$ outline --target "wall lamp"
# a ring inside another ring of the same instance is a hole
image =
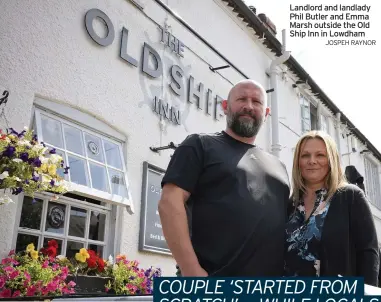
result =
[[[175,149],[179,146],[178,145],[173,143],[174,142],[170,142],[167,146],[157,147],[150,147],[150,150],[157,153],[158,151],[170,149]]]
[[[269,93],[274,91],[274,88],[273,88],[266,90],[266,93]]]
[[[360,154],[361,154],[372,152],[370,150],[366,149],[361,151],[360,150]]]

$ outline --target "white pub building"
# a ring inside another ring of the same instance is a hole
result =
[[[41,141],[57,150],[70,168],[67,178],[75,190],[54,201],[49,194],[36,195],[37,203],[22,194],[13,197],[13,203],[0,206],[0,258],[4,257],[11,249],[22,250],[32,241],[38,249],[53,237],[58,241],[60,254],[72,256],[82,247],[91,248],[101,253],[105,259],[120,254],[139,261],[143,267],[155,266],[162,268],[164,275],[175,275],[175,264],[164,239],[157,210],[161,179],[176,146],[190,133],[219,131],[225,128],[225,119],[220,104],[234,83],[246,78],[256,79],[268,89],[271,114],[257,140],[259,146],[279,157],[286,165],[291,176],[292,158],[296,142],[303,132],[312,129],[323,129],[334,137],[339,147],[344,169],[355,168],[363,177],[366,193],[369,198],[379,235],[381,235],[380,153],[364,135],[350,121],[275,37],[276,28],[268,18],[240,0],[145,0],[29,1],[0,1],[0,99],[7,95],[7,102],[2,103],[0,120],[3,131],[7,125],[20,131],[26,126],[33,128]]]

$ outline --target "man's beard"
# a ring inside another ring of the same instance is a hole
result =
[[[257,135],[264,121],[264,118],[260,119],[256,118],[253,114],[250,113],[245,111],[243,112],[231,113],[231,110],[227,116],[227,124],[230,129],[236,134],[242,137],[249,138],[249,137],[253,137]],[[247,115],[249,116],[253,119],[251,121],[248,117],[247,120],[241,119],[239,117],[243,115]]]

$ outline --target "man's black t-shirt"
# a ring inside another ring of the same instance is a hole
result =
[[[283,271],[284,238],[287,207],[290,192],[288,176],[285,166],[275,157],[250,144],[243,143],[233,138],[223,131],[215,134],[193,134],[188,136],[173,154],[162,182],[162,186],[166,183],[172,183],[191,193],[190,197],[186,204],[192,244],[200,264],[210,275],[219,276],[281,276]]]

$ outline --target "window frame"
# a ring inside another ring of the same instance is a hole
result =
[[[134,214],[134,203],[133,203],[127,174],[126,157],[125,159],[127,135],[117,130],[106,122],[100,120],[89,114],[78,109],[73,106],[36,96],[32,109],[32,113],[29,128],[37,130],[36,123],[37,125],[36,112],[42,112],[46,115],[51,115],[56,119],[62,119],[67,123],[72,123],[86,131],[95,133],[115,143],[120,143],[122,155],[121,158],[124,170],[125,183],[128,195],[128,203],[123,203],[115,197],[111,201],[109,195],[98,191],[98,196],[92,194],[91,190],[85,190],[88,188],[83,186],[79,189],[72,185],[72,189],[70,193],[83,197],[91,198],[105,203],[105,207],[110,211],[110,216],[109,223],[106,224],[105,228],[108,228],[108,235],[104,242],[106,247],[104,250],[104,255],[116,255],[120,252],[122,239],[119,232],[123,227],[123,210],[126,209],[129,214]],[[13,198],[16,203],[16,216],[14,222],[11,248],[15,250],[22,211],[22,207],[24,198],[24,192]],[[49,196],[51,199],[54,195],[48,192],[44,192],[36,195],[36,197],[43,196]],[[92,203],[91,206],[97,206]]]
[[[373,160],[370,156],[364,154],[364,160],[365,182],[365,189],[368,199],[372,205],[381,210],[381,194],[379,168],[379,164]]]
[[[88,133],[106,141],[109,141],[119,146],[121,162],[123,170],[110,166],[105,163],[98,162],[86,156],[82,156],[66,149],[66,144],[63,129],[61,129],[61,133],[64,146],[63,147],[52,146],[65,151],[65,156],[64,160],[66,165],[68,165],[68,154],[85,159],[89,185],[91,184],[91,174],[89,168],[89,162],[93,162],[97,164],[100,164],[106,168],[106,173],[108,181],[108,185],[111,191],[111,181],[107,167],[116,170],[123,174],[125,183],[125,188],[127,193],[127,197],[123,197],[112,193],[103,191],[79,184],[70,182],[71,191],[73,193],[86,196],[90,198],[99,199],[107,203],[127,206],[129,211],[133,213],[133,205],[128,178],[126,165],[124,155],[123,157],[124,144],[117,138],[113,137],[82,124],[81,122],[75,123],[70,119],[40,107],[39,105],[34,108],[34,114],[33,125],[39,140],[44,142],[41,120],[41,114],[58,121],[62,124],[63,123],[80,130]],[[105,157],[106,156],[104,148],[102,143],[102,149]],[[66,179],[70,181],[70,177]]]
[[[71,241],[84,243],[84,247],[88,248],[90,244],[100,245],[103,246],[103,256],[105,259],[108,255],[116,253],[115,248],[111,239],[115,236],[114,222],[115,210],[107,204],[104,206],[90,203],[70,197],[62,196],[57,200],[51,200],[54,196],[52,193],[36,193],[34,198],[43,200],[43,207],[41,215],[41,220],[39,229],[33,229],[21,227],[20,226],[22,210],[25,195],[19,197],[17,212],[17,216],[15,222],[15,229],[12,248],[16,248],[18,234],[24,234],[38,237],[38,245],[35,249],[39,249],[43,247],[44,238],[57,238],[58,240],[62,240],[62,251],[64,251],[63,255],[66,254],[67,241]],[[48,205],[50,201],[55,203],[62,204],[66,206],[65,212],[64,233],[60,234],[49,232],[45,230]],[[72,206],[88,210],[88,213],[86,219],[85,234],[84,238],[72,236],[68,235],[70,220],[70,209]],[[97,241],[86,238],[88,236],[90,224],[90,214],[92,210],[106,215],[105,224],[104,237],[104,241]]]
[[[328,134],[330,134],[329,119],[329,117],[328,116],[324,114],[320,114],[320,130],[321,130],[327,133]]]
[[[301,118],[301,132],[302,134],[311,130],[311,113],[310,108],[311,104],[309,100],[302,94],[300,94],[299,99],[299,106],[301,114],[300,116]],[[307,117],[306,115],[305,115],[307,111],[308,111]]]

